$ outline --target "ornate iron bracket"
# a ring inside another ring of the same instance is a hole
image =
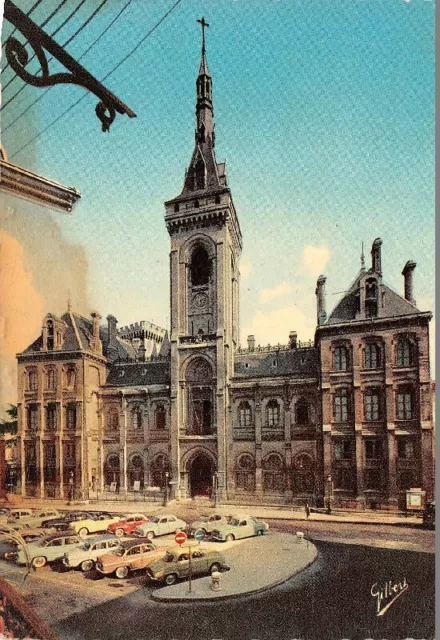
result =
[[[46,87],[65,83],[81,86],[98,97],[100,101],[95,108],[96,114],[102,124],[102,131],[108,131],[116,116],[116,112],[128,115],[131,119],[137,115],[107,89],[93,76],[72,57],[44,31],[39,27],[24,13],[9,0],[5,0],[4,7],[4,18],[18,29],[27,40],[34,52],[41,66],[41,75],[33,74],[24,69],[30,57],[25,45],[12,36],[5,42],[5,53],[7,61],[18,76],[26,83],[36,87]],[[63,72],[50,74],[46,51],[48,52],[71,73]]]

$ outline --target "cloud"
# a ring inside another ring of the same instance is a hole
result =
[[[298,339],[302,341],[313,339],[315,328],[313,315],[307,315],[293,305],[292,305],[266,312],[261,310],[257,311],[247,326],[242,327],[241,334],[241,344],[246,345],[247,335],[255,335],[256,343],[261,345],[270,344],[274,345],[279,344],[288,344],[288,336],[290,331],[296,331],[298,335]]]
[[[330,249],[325,245],[319,246],[305,245],[303,252],[303,263],[305,268],[314,276],[319,276],[323,271],[330,257]]]
[[[240,262],[240,275],[242,279],[246,279],[250,274],[252,272],[253,268],[252,262],[248,259],[245,258],[245,259]]]
[[[292,290],[292,286],[285,282],[284,282],[272,288],[261,289],[259,297],[259,302],[262,304],[266,304],[279,297],[289,294]]]
[[[35,288],[32,276],[26,265],[26,257],[22,245],[11,235],[3,231],[0,234],[0,379],[1,383],[0,400],[0,408],[9,402],[14,403],[16,399],[17,375],[15,354],[28,346],[39,334],[44,313],[45,301]]]

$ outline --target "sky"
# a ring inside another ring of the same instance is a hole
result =
[[[15,400],[14,354],[25,348],[39,333],[45,312],[64,313],[69,295],[74,309],[85,315],[96,309],[104,317],[113,313],[122,325],[145,319],[169,327],[168,236],[164,222],[164,201],[179,195],[193,148],[195,121],[195,84],[200,56],[200,27],[195,20],[203,15],[210,25],[206,33],[208,62],[213,81],[217,161],[227,160],[228,179],[243,234],[240,312],[242,345],[254,333],[257,344],[287,344],[289,330],[297,330],[300,341],[313,338],[316,321],[315,284],[321,272],[327,276],[327,314],[331,311],[359,271],[362,241],[368,267],[373,239],[382,237],[383,280],[401,295],[403,291],[402,269],[408,259],[416,260],[415,296],[419,310],[434,310],[434,0],[181,0],[151,35],[147,35],[177,0],[132,0],[103,36],[99,37],[129,0],[109,0],[66,48],[84,66],[111,90],[138,115],[133,119],[118,114],[108,133],[103,133],[94,111],[97,99],[79,86],[59,85],[47,91],[27,85],[14,99],[13,95],[25,85],[18,77],[6,86],[14,74],[8,66],[3,73],[2,143],[10,161],[82,192],[73,214],[62,214],[8,196],[3,201],[0,274],[4,274],[0,330],[3,343],[0,374],[6,382],[0,403]],[[99,5],[98,0],[85,0],[79,10],[53,37],[61,44],[69,39]],[[81,2],[70,0],[44,27],[51,34]],[[45,0],[30,16],[40,25],[59,4],[59,0]],[[27,13],[33,0],[15,1]],[[26,68],[36,73],[40,65],[32,59]],[[13,28],[4,22],[3,43]],[[435,330],[431,322],[432,359]],[[62,115],[82,96],[81,102]]]

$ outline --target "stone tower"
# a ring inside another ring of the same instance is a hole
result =
[[[228,400],[228,382],[233,372],[234,353],[239,339],[239,260],[242,244],[241,232],[231,194],[227,184],[225,163],[218,163],[215,154],[215,131],[213,121],[213,85],[207,64],[205,44],[205,27],[209,26],[202,17],[202,41],[201,60],[196,85],[196,124],[194,150],[185,177],[182,191],[179,196],[165,203],[166,211],[165,220],[170,239],[171,349],[171,472],[176,498],[200,495],[212,495],[216,490],[218,499],[225,497],[227,459]]]

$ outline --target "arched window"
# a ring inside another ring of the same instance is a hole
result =
[[[118,430],[119,426],[119,413],[117,409],[113,407],[112,407],[108,410],[107,414],[106,419],[107,417],[106,424],[107,428],[109,431],[113,431]]]
[[[279,426],[280,422],[280,406],[277,400],[270,400],[267,404],[266,410],[267,416],[267,423],[269,427]]]
[[[208,285],[211,273],[211,265],[207,251],[203,247],[199,246],[193,252],[190,266],[191,282],[193,286]]]
[[[339,423],[344,423],[348,422],[349,418],[349,394],[347,389],[337,389],[333,397],[333,416],[334,422]]]
[[[367,421],[375,421],[380,420],[381,416],[381,398],[380,391],[375,388],[367,388],[364,393],[364,419]]]
[[[296,424],[300,426],[304,426],[310,424],[309,410],[309,406],[305,400],[299,400],[296,406]]]
[[[255,491],[255,463],[253,457],[248,454],[243,454],[238,458],[236,466],[236,488],[248,491]]]
[[[214,427],[213,394],[213,382],[212,369],[209,363],[202,358],[197,358],[189,365],[186,373],[187,391],[187,422],[186,429],[188,434],[195,435],[209,435],[213,433]]]
[[[28,389],[32,391],[33,391],[37,390],[38,386],[38,379],[36,370],[33,369],[29,371],[28,376]]]
[[[164,406],[160,404],[156,406],[155,413],[155,428],[160,430],[165,429],[166,425],[166,414]]]
[[[379,344],[373,343],[366,345],[364,355],[364,365],[365,369],[378,369],[381,365],[381,352]]]
[[[303,453],[297,455],[294,460],[293,467],[294,471],[293,480],[294,489],[296,493],[309,493],[314,491],[314,465],[313,460],[310,455]]]
[[[143,490],[144,486],[144,466],[142,457],[138,454],[135,454],[130,460],[128,466],[128,473],[129,489],[136,491]]]
[[[333,358],[333,369],[336,371],[346,371],[348,368],[348,352],[347,347],[343,346],[338,346],[334,349]]]
[[[157,487],[164,488],[166,481],[166,473],[169,472],[169,465],[168,458],[163,454],[159,454],[154,460],[151,466],[151,485]]]
[[[414,393],[412,387],[405,386],[399,388],[397,394],[397,419],[402,420],[408,420],[414,418]]]
[[[270,454],[263,462],[263,491],[283,491],[285,487],[284,466],[282,458],[277,454]]]
[[[140,408],[141,407],[134,407],[131,413],[131,425],[132,429],[136,431],[142,429],[142,412]]]
[[[397,366],[411,366],[413,363],[413,350],[411,342],[407,339],[402,339],[398,340],[396,352],[396,362]]]
[[[244,427],[252,425],[252,413],[250,404],[246,401],[242,401],[239,405],[238,410],[238,418],[239,426]]]

